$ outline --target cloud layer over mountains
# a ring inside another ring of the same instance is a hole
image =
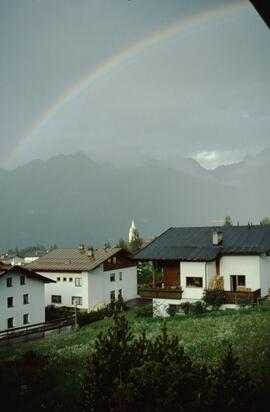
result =
[[[35,160],[26,165],[0,175],[0,190],[1,194],[0,215],[1,233],[0,252],[12,247],[20,247],[37,244],[51,244],[55,243],[59,246],[75,246],[82,241],[88,245],[103,245],[105,241],[115,242],[121,237],[126,238],[129,226],[133,217],[141,235],[146,238],[157,235],[170,226],[221,225],[225,215],[229,214],[235,223],[246,224],[249,220],[258,223],[261,218],[270,214],[270,193],[268,189],[270,170],[270,150],[266,150],[255,157],[248,157],[242,162],[209,170],[203,169],[194,159],[176,158],[165,161],[149,161],[139,166],[116,168],[112,166],[99,165],[83,154],[55,156],[47,161]]]

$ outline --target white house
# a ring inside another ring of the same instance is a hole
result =
[[[11,268],[7,269],[1,266],[0,271],[0,330],[12,329],[15,328],[45,322],[45,302],[44,285],[53,282],[52,280],[19,266],[12,266]]]
[[[24,262],[24,258],[18,255],[14,254],[5,254],[1,256],[0,260],[5,264],[9,264],[14,266],[17,265],[22,265]]]
[[[34,262],[30,263],[27,267],[56,281],[56,283],[46,285],[45,290],[45,297],[46,305],[50,305],[72,307],[76,305],[79,309],[90,311],[110,302],[118,297],[119,292],[125,301],[132,299],[137,297],[137,278],[136,263],[130,258],[130,254],[122,248],[110,248],[88,249],[81,245],[80,248],[70,249],[56,249]]]
[[[205,289],[213,289],[218,284],[218,288],[224,289],[225,294],[224,307],[236,307],[243,297],[247,297],[255,304],[260,297],[268,296],[270,285],[270,225],[255,226],[250,225],[246,226],[236,226],[215,228],[211,227],[170,228],[142,250],[136,254],[135,259],[142,262],[151,260],[155,266],[163,269],[163,282],[159,286],[155,282],[149,287],[140,289],[140,295],[145,298],[152,298],[156,312],[165,316],[168,306],[173,305],[177,311],[180,303],[187,301],[192,302],[201,300]]]

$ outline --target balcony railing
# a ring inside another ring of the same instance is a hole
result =
[[[253,304],[257,304],[258,300],[261,296],[261,289],[257,289],[259,290],[251,291],[224,291],[224,299],[226,304],[244,304],[249,302]]]
[[[168,288],[168,287],[164,288],[160,287],[151,287],[147,286],[149,287],[139,287],[138,293],[142,298],[149,299],[157,298],[164,299],[178,299],[178,300],[182,298],[182,291],[181,289],[176,287],[172,287]]]

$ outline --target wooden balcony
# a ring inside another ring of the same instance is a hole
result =
[[[138,293],[142,298],[147,299],[159,298],[162,299],[176,299],[178,300],[182,298],[182,290],[178,287],[168,287],[164,288],[160,287],[152,287],[148,286],[146,287],[143,286],[139,287]]]
[[[235,291],[237,292],[231,291],[224,291],[224,303],[229,304],[243,304],[248,301],[253,304],[256,304],[261,296],[261,289],[259,289],[255,291]]]

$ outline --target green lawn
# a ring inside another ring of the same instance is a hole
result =
[[[168,333],[180,336],[183,346],[195,363],[201,363],[216,364],[221,354],[227,350],[229,343],[233,346],[242,368],[254,376],[260,376],[263,372],[270,375],[270,305],[266,304],[258,308],[236,311],[222,311],[210,313],[195,317],[178,316],[167,319]],[[24,351],[33,350],[48,356],[49,363],[55,372],[54,383],[49,390],[48,397],[52,399],[61,399],[65,403],[65,412],[74,410],[74,404],[78,401],[80,380],[84,371],[87,354],[92,350],[94,342],[99,332],[106,332],[107,328],[113,323],[111,318],[91,324],[75,331],[64,333],[13,348],[1,349],[0,354],[0,360],[13,360],[20,357]],[[133,331],[137,336],[145,329],[149,337],[156,336],[161,330],[163,319],[136,318],[133,309],[126,313]]]

